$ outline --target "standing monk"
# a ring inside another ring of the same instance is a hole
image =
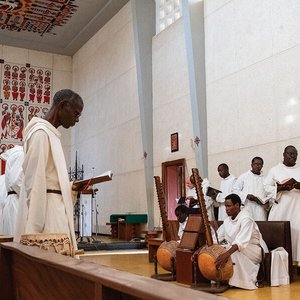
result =
[[[234,175],[230,175],[228,165],[224,163],[223,163],[218,166],[217,170],[221,179],[220,189],[221,193],[216,194],[211,198],[219,203],[218,220],[224,221],[227,217],[227,214],[225,208],[225,200],[226,196],[232,193],[234,184],[236,180],[236,178]]]
[[[271,221],[290,221],[291,230],[292,248],[293,260],[298,266],[300,263],[300,221],[299,217],[300,205],[300,167],[296,165],[298,152],[294,146],[289,145],[284,149],[283,156],[283,162],[278,164],[272,168],[270,170],[265,180],[265,184],[266,190],[271,191],[274,202],[270,212],[268,220]],[[287,182],[288,179],[295,179]]]
[[[262,171],[264,160],[260,157],[253,157],[251,164],[251,169],[244,173],[239,176],[233,187],[233,192],[239,195],[243,205],[244,203],[244,209],[247,209],[255,221],[266,221],[267,217],[267,212],[265,206],[269,206],[269,200],[271,196],[267,193],[264,187],[264,176]]]
[[[60,139],[62,134],[56,129],[60,126],[67,128],[74,126],[78,121],[84,106],[82,99],[78,94],[69,89],[65,89],[57,92],[54,96],[52,106],[43,118],[33,117],[27,126],[24,131],[24,150],[25,154],[23,167],[24,173],[24,178],[21,189],[20,201],[20,205],[18,213],[15,241],[19,241],[22,234],[35,233],[67,233],[74,248],[77,249],[74,227],[73,214],[73,204],[76,192],[80,188],[75,184],[72,185],[69,181],[67,169],[64,154]],[[72,189],[74,192],[72,196]]]

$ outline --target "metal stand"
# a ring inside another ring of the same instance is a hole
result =
[[[155,256],[154,259],[154,268],[155,272],[152,276],[151,274],[151,278],[163,281],[176,281],[175,263],[175,258],[173,257],[170,258],[171,262],[171,268],[170,273],[158,274],[158,265],[157,256]]]
[[[76,152],[75,165],[73,169],[70,166],[69,173],[69,177],[70,181],[77,180],[77,179],[82,180],[83,178],[84,171],[83,164],[81,168],[79,166],[78,168],[77,150]],[[75,230],[75,234],[76,232],[78,237],[77,239],[81,238],[80,235],[80,217],[81,213],[80,206],[80,197],[78,197],[74,206],[74,214],[73,212],[74,218],[74,224],[75,224],[77,220],[77,233]]]
[[[97,194],[93,194],[92,199],[93,203],[94,201],[95,209],[95,214],[96,228],[95,232],[96,242],[102,242],[97,240],[98,236],[98,221],[99,213],[97,201],[95,195]]]

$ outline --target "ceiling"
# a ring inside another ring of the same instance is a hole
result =
[[[0,1],[0,44],[66,55],[72,56],[78,50],[104,25],[130,0],[4,0]]]

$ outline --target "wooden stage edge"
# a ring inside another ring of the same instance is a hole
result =
[[[0,290],[2,299],[21,299],[25,300],[40,299],[73,299],[102,299],[106,300],[125,299],[131,300],[140,299],[146,299],[161,300],[163,299],[182,300],[182,297],[190,299],[217,300],[226,299],[220,296],[209,294],[168,283],[118,270],[105,266],[100,266],[96,264],[39,249],[39,248],[22,245],[14,242],[0,243]]]

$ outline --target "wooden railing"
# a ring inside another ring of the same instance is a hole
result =
[[[147,299],[155,300],[170,299],[174,300],[181,299],[200,299],[207,300],[224,299],[226,298],[208,294],[173,284],[167,283],[153,279],[116,270],[109,267],[96,264],[50,252],[34,247],[27,246],[12,242],[1,243],[0,260],[0,299],[19,299],[26,300],[45,299],[50,300],[62,299],[66,300],[95,299],[114,300],[119,299],[126,300]]]

